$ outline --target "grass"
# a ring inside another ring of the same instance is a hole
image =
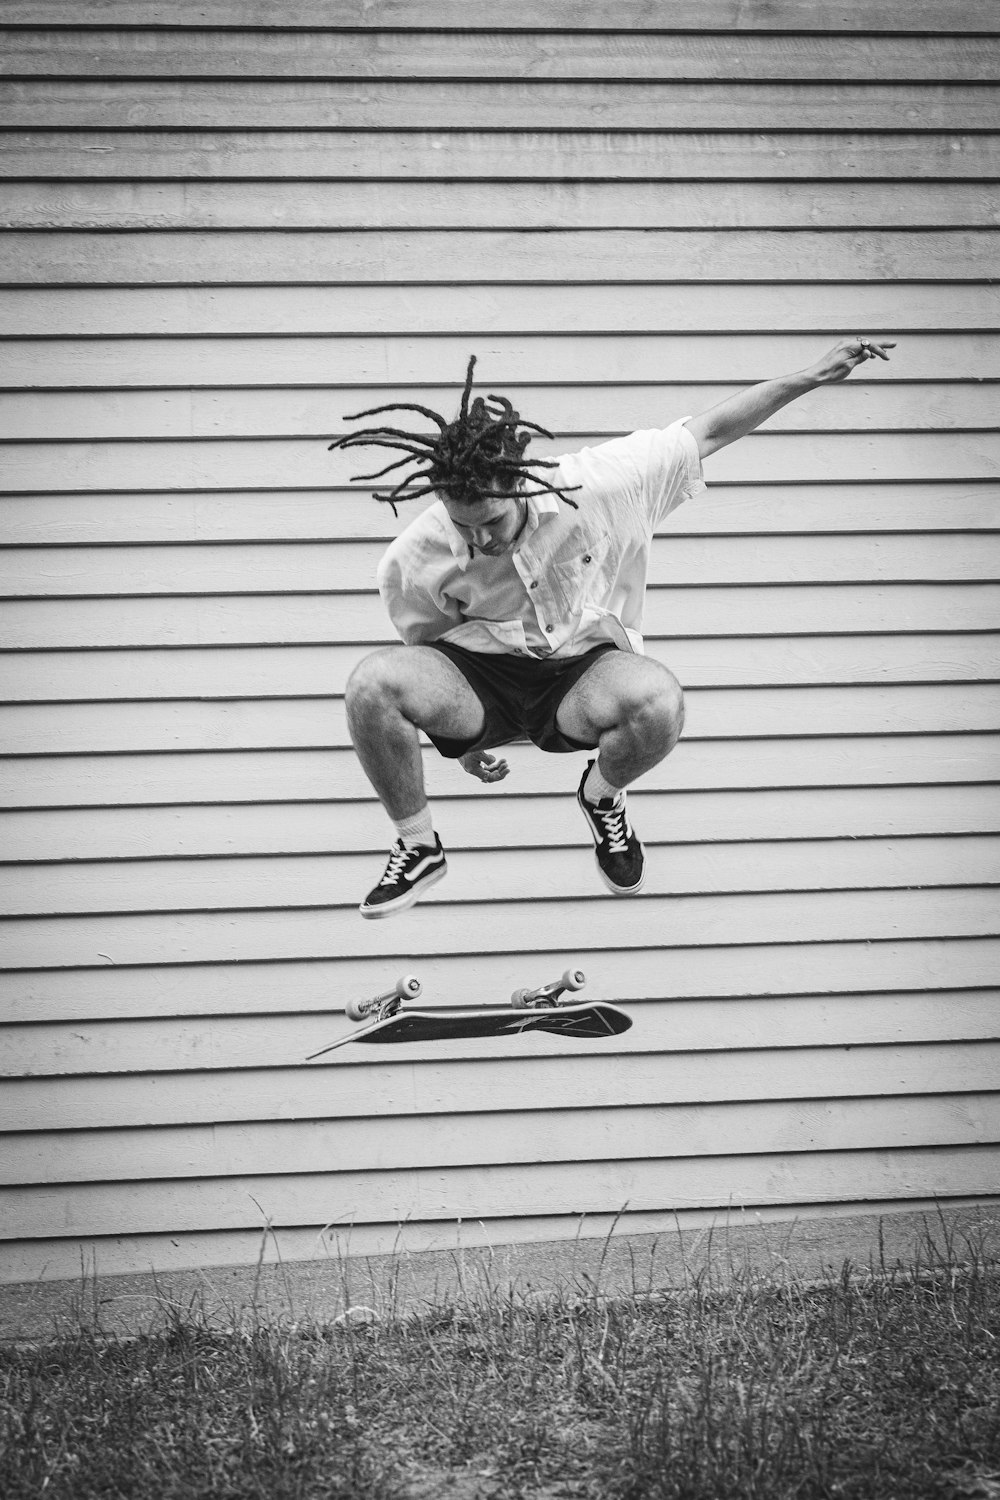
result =
[[[103,1338],[83,1328],[44,1346],[0,1349],[0,1492],[6,1500],[105,1497],[232,1497],[274,1500],[570,1500],[777,1500],[843,1496],[843,1500],[996,1500],[1000,1495],[1000,1264],[972,1244],[935,1246],[931,1237],[912,1266],[858,1273],[848,1264],[822,1284],[804,1283],[786,1270],[727,1269],[725,1279],[702,1273],[670,1292],[605,1297],[589,1292],[533,1300],[489,1286],[413,1316],[343,1318],[330,1324],[264,1320],[251,1309],[230,1328],[217,1328],[195,1307],[165,1312],[162,1328],[134,1339]]]

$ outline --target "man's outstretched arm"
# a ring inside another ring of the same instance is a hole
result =
[[[857,337],[843,340],[811,366],[799,372],[757,384],[689,420],[685,424],[695,438],[702,458],[733,442],[754,430],[781,408],[816,387],[842,381],[860,364],[873,357],[889,360],[888,350],[895,347],[895,342],[881,342]]]

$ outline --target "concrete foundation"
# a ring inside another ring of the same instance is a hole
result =
[[[780,1282],[929,1269],[938,1264],[1000,1259],[1000,1204],[993,1202],[928,1210],[762,1221],[744,1215],[725,1217],[697,1230],[577,1239],[479,1248],[188,1270],[0,1285],[0,1340],[42,1341],[88,1329],[118,1338],[162,1329],[175,1319],[192,1319],[223,1328],[251,1318],[288,1325],[392,1318],[501,1295],[522,1298],[557,1296],[573,1298],[664,1291],[709,1278],[720,1286],[741,1275]]]

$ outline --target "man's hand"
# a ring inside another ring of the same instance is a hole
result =
[[[820,385],[839,382],[847,378],[856,367],[869,359],[878,358],[888,362],[889,356],[886,351],[896,347],[895,342],[880,342],[860,336],[843,340],[813,365],[806,373],[816,385]]]
[[[509,764],[504,760],[499,760],[487,750],[469,752],[459,758],[459,762],[467,773],[488,784],[497,782],[505,778],[509,773]]]

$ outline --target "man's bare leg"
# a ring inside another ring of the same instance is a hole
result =
[[[348,723],[361,765],[396,828],[398,838],[384,875],[359,908],[363,917],[384,917],[406,908],[446,873],[446,861],[427,804],[419,739],[419,730],[461,741],[477,739],[486,724],[482,705],[461,672],[443,654],[428,648],[399,646],[381,650],[364,659],[349,679],[346,695]]]
[[[413,816],[427,804],[419,739],[419,730],[458,740],[472,740],[482,733],[485,721],[483,707],[460,670],[441,652],[421,646],[393,646],[373,653],[358,665],[347,684],[346,699],[348,723],[359,761],[391,819],[397,820]]]
[[[557,727],[571,739],[597,743],[599,755],[587,765],[577,796],[595,842],[595,856],[602,879],[615,895],[633,894],[641,888],[645,871],[644,851],[628,820],[623,789],[666,757],[680,738],[684,720],[683,692],[670,671],[648,657],[611,651],[599,657],[588,671],[575,683],[561,703],[557,715]]]

